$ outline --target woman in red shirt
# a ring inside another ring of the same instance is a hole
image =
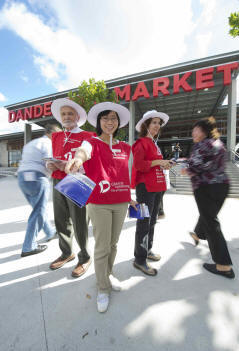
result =
[[[144,219],[138,219],[136,225],[135,242],[134,257],[135,255],[134,267],[140,270],[147,275],[155,276],[157,274],[157,270],[153,268],[148,264],[147,259],[150,259],[156,261],[160,260],[160,256],[152,252],[154,230],[159,206],[160,194],[158,193],[166,190],[166,182],[163,170],[168,169],[172,167],[172,161],[164,160],[157,142],[158,137],[161,127],[165,125],[168,121],[169,117],[167,114],[153,110],[145,113],[140,121],[136,124],[136,129],[139,133],[140,138],[132,145],[133,158],[132,179],[132,188],[136,187],[136,198],[137,202],[147,204],[149,211],[149,217],[145,217]]]
[[[112,275],[112,270],[117,251],[117,244],[126,214],[129,203],[136,204],[131,199],[128,163],[130,154],[130,146],[124,142],[115,139],[118,129],[124,126],[128,123],[130,116],[128,109],[118,104],[107,102],[94,105],[89,112],[88,117],[88,121],[91,125],[95,126],[98,137],[94,137],[89,140],[84,142],[77,150],[74,159],[68,161],[65,172],[76,172],[84,162],[84,168],[87,176],[94,181],[96,185],[88,201],[88,212],[93,225],[93,231],[95,239],[94,258],[95,270],[98,288],[97,305],[99,313],[107,310],[109,302],[109,296],[111,289],[120,290],[119,282]]]

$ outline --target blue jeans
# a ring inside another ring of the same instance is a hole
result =
[[[50,190],[50,185],[48,180],[46,176],[40,172],[32,171],[27,171],[23,172],[18,172],[18,182],[19,186],[28,202],[32,207],[32,211],[28,219],[28,221],[25,238],[23,243],[22,252],[28,252],[36,249],[38,245],[36,240],[39,232],[43,229],[46,234],[47,238],[51,238],[55,233],[55,229],[52,227],[47,218],[47,204],[49,196]],[[35,180],[27,180],[26,174],[29,172],[34,175]]]

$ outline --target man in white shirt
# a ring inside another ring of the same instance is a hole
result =
[[[52,157],[52,150],[51,137],[52,133],[60,131],[60,128],[56,125],[48,124],[45,129],[45,136],[33,140],[26,144],[23,149],[22,158],[18,171],[18,184],[28,202],[32,207],[32,211],[29,217],[21,255],[23,257],[40,253],[44,251],[47,247],[47,245],[38,245],[37,238],[38,233],[43,229],[46,234],[47,241],[51,240],[55,235],[55,230],[48,221],[46,212],[47,208],[47,202],[49,197],[50,187],[48,177],[50,174],[46,168],[44,158]]]

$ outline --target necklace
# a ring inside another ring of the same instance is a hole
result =
[[[72,133],[71,131],[70,134],[67,136],[66,132],[64,130],[64,135],[65,135],[63,147],[66,145]]]
[[[149,135],[157,150],[157,153],[160,155],[162,155],[161,151],[157,143],[158,141],[158,136],[159,138],[158,134],[156,139],[154,139],[152,135],[149,131],[148,129],[148,131]]]

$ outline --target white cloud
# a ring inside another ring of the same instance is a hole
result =
[[[178,62],[182,58],[186,51],[185,37],[189,34],[193,26],[191,4],[190,0],[160,2],[153,0],[134,0],[128,1],[124,0],[111,2],[108,11],[107,16],[103,17],[104,11],[94,26],[98,13],[92,12],[92,18],[88,18],[86,30],[90,31],[94,39],[90,39],[91,45],[85,40],[76,29],[79,15],[82,11],[82,3],[60,1],[51,1],[48,6],[51,6],[52,11],[63,16],[63,22],[59,19],[59,27],[53,26],[50,20],[47,25],[40,16],[30,12],[24,4],[12,2],[4,7],[0,19],[0,26],[10,29],[28,43],[36,52],[34,62],[38,67],[42,75],[59,90],[75,87],[84,79],[91,77],[98,79],[107,79],[135,72],[151,69]]]
[[[0,102],[3,102],[7,100],[5,96],[0,92]]]
[[[21,71],[19,75],[22,80],[26,83],[30,80],[29,79],[25,73],[23,72],[25,71]]]

